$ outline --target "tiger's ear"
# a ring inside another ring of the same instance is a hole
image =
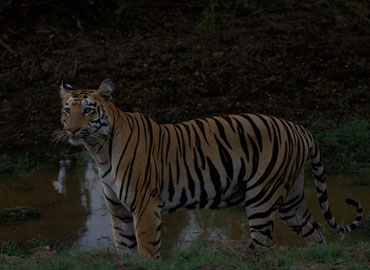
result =
[[[72,86],[69,84],[68,84],[66,80],[63,80],[60,87],[60,95],[62,99],[66,96],[69,92],[74,90]]]
[[[113,82],[111,79],[107,79],[103,81],[97,91],[100,96],[103,97],[104,100],[109,101],[112,99],[112,94],[114,90],[115,87]]]

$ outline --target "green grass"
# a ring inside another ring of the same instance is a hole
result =
[[[313,124],[310,130],[319,144],[325,167],[331,171],[340,172],[344,172],[354,174],[366,174],[370,172],[370,121],[363,119],[355,119],[349,118],[338,124],[330,123],[331,122],[324,124],[320,122]],[[323,131],[323,126],[325,126]]]
[[[7,154],[1,154],[0,157],[0,173],[11,173],[20,174],[25,173],[37,168],[38,166],[39,160],[38,155],[32,155],[28,152],[22,152],[13,157],[12,157]]]
[[[49,152],[45,151],[41,151],[37,153],[32,154],[28,151],[20,152],[14,155],[9,154],[5,153],[0,155],[0,174],[15,174],[19,175],[28,173],[38,169],[40,164],[44,163],[57,162],[61,159],[70,159],[74,166],[79,167],[83,167],[87,165],[88,161],[86,152],[82,151],[81,148],[73,148],[71,149],[62,151],[60,150],[52,150]]]
[[[40,214],[30,207],[26,206],[17,206],[15,207],[8,208],[2,209],[0,209],[0,225],[8,224],[12,224],[16,223],[23,222],[30,220],[37,219],[40,217]]]
[[[1,255],[6,254],[9,256],[14,256],[26,258],[28,255],[28,257],[32,254],[32,250],[45,246],[49,246],[48,245],[45,241],[43,241],[38,238],[35,238],[28,240],[20,244],[13,241],[8,241],[0,242],[0,253]]]
[[[176,252],[167,260],[161,261],[155,261],[143,258],[137,255],[120,255],[113,251],[108,249],[98,249],[83,251],[76,249],[65,251],[56,252],[48,250],[44,250],[44,256],[37,255],[37,253],[22,258],[18,257],[14,257],[10,258],[3,255],[0,258],[0,269],[154,269],[256,269],[369,269],[370,265],[370,242],[361,242],[354,244],[350,244],[342,242],[332,243],[325,245],[317,245],[310,247],[294,247],[278,246],[270,248],[260,248],[246,252],[235,252],[232,247],[227,248],[215,245],[210,245],[209,242],[200,239],[188,249]]]

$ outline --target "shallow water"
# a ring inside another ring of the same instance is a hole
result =
[[[85,155],[79,158],[79,162],[68,160],[61,160],[58,165],[43,165],[36,171],[27,175],[18,176],[12,175],[0,176],[0,211],[5,208],[27,205],[37,210],[41,215],[39,219],[16,224],[0,225],[0,242],[9,240],[24,241],[34,238],[75,244],[82,247],[113,247],[110,218],[103,201],[101,187],[93,161]],[[171,250],[187,246],[200,236],[225,239],[246,240],[249,234],[246,215],[242,206],[218,210],[179,210],[175,213],[163,215],[163,254],[169,254]],[[370,182],[370,176],[355,177],[341,176],[328,176],[328,193],[333,213],[339,223],[346,224],[351,223],[355,216],[355,210],[344,202],[344,198],[350,197],[360,200],[365,210],[364,214],[368,215],[370,207],[370,184],[365,186],[352,185],[354,178],[363,183]],[[309,173],[306,177],[306,193],[310,210],[313,215],[325,228],[329,240],[338,237],[326,224],[321,214],[313,183],[313,179]],[[297,236],[279,220],[273,234],[274,242],[281,244],[304,244],[304,240]]]

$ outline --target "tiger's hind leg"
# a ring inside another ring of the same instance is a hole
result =
[[[106,205],[111,216],[112,230],[114,241],[114,246],[117,251],[127,251],[130,253],[136,252],[137,248],[137,243],[134,228],[133,217],[131,213],[121,204],[116,196],[109,187],[103,185],[103,192]]]
[[[270,200],[264,203],[261,203],[261,199],[256,200],[256,195],[251,192],[249,195],[247,191],[246,196],[246,202],[245,206],[247,214],[251,237],[252,242],[258,245],[267,246],[271,240],[274,227],[274,222],[276,218],[279,208],[278,204],[281,199],[275,200]],[[248,243],[252,247],[252,243]]]
[[[324,231],[320,224],[312,217],[310,212],[307,206],[305,197],[304,192],[304,170],[302,170],[297,179],[294,183],[291,189],[284,200],[280,207],[279,214],[280,219],[286,223],[293,231],[304,238],[307,242],[311,244],[318,243],[325,243],[325,238]]]

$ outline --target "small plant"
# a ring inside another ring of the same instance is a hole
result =
[[[218,0],[212,0],[209,5],[203,12],[201,20],[197,27],[200,29],[214,29],[215,27],[216,12],[216,8],[220,5]]]
[[[37,219],[40,217],[40,214],[33,209],[27,206],[15,206],[17,207],[7,208],[5,209],[0,212],[0,225],[3,224],[10,224],[22,222],[30,220]]]
[[[50,246],[44,241],[38,238],[33,238],[21,243],[18,243],[12,240],[1,242],[0,243],[0,263],[1,261],[1,255],[7,254],[5,255],[9,256],[12,256],[26,258],[32,254],[35,250],[44,249],[50,249]],[[0,267],[0,269],[4,269],[1,266]]]
[[[6,241],[0,243],[0,254],[5,254],[9,256],[20,256],[24,253],[23,252],[22,248],[13,241]]]
[[[0,155],[0,173],[8,172],[11,171],[12,162],[10,160],[7,154],[4,154]]]
[[[27,152],[24,152],[19,154],[14,158],[10,157],[8,154],[4,154],[0,155],[0,173],[11,173],[22,174],[31,171],[36,168],[38,167],[38,157],[36,156],[31,156],[31,154]]]
[[[324,131],[316,132],[312,131],[320,147],[320,149],[324,159],[324,163],[326,167],[339,172],[342,171],[360,174],[369,172],[370,164],[370,122],[366,120],[360,120],[346,119],[341,124],[334,126],[332,125]]]

